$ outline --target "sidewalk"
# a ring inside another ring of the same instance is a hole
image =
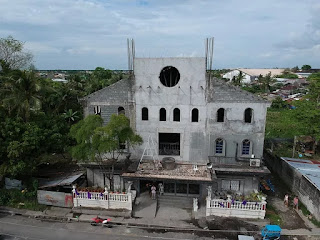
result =
[[[194,225],[190,222],[183,220],[174,219],[152,218],[147,217],[147,218],[142,217],[138,218],[111,217],[113,224],[126,226],[131,227],[159,229],[165,229],[171,231],[200,231],[213,232],[226,231],[224,230],[211,230],[203,229]],[[48,219],[58,221],[69,221],[90,222],[92,218],[96,217],[96,215],[82,214],[78,217],[74,217],[71,209],[66,208],[52,207],[50,209],[43,212],[39,211],[34,211],[23,209],[17,209],[6,207],[0,206],[0,213],[30,217],[42,219]],[[282,229],[282,235],[293,236],[320,236],[320,228],[312,228],[311,231],[307,229],[298,229],[292,230],[286,229]],[[108,216],[99,216],[105,218],[111,218]]]

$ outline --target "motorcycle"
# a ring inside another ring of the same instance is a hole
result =
[[[111,228],[112,226],[110,222],[111,222],[111,219],[110,218],[106,219],[101,218],[97,216],[97,217],[91,219],[90,225],[91,224],[92,226],[103,225],[101,226]]]

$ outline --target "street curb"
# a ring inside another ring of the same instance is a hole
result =
[[[230,233],[247,234],[260,234],[260,231],[252,231],[230,230],[215,230],[196,228],[188,228],[172,226],[168,226],[154,225],[138,223],[118,222],[113,221],[111,225],[117,226],[117,225],[121,226],[125,226],[127,227],[144,229],[157,230],[177,232],[184,232],[188,233],[197,232],[204,232],[221,233],[225,233],[226,231]],[[64,222],[85,222],[90,223],[90,220],[81,220],[77,218],[63,217],[58,216],[42,215],[34,215],[12,210],[6,209],[0,209],[0,213],[4,213],[4,214],[21,216],[28,217],[32,217],[36,219],[39,219]],[[313,232],[305,233],[290,233],[291,230],[283,229],[281,230],[285,231],[289,233],[281,233],[282,236],[320,236],[320,233],[311,233]]]

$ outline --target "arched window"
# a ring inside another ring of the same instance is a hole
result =
[[[148,108],[144,107],[142,109],[142,120],[147,121],[148,119]]]
[[[173,121],[177,121],[180,122],[180,109],[179,108],[175,108],[173,111]]]
[[[94,114],[96,115],[100,115],[101,117],[101,107],[99,106],[95,106],[94,109]]]
[[[253,114],[253,110],[251,108],[247,108],[244,113],[244,119],[245,123],[251,123],[252,121]]]
[[[217,122],[224,122],[224,118],[225,112],[224,108],[220,108],[219,110],[218,108],[217,115]]]
[[[242,142],[242,152],[241,150],[242,155],[250,155],[250,152],[251,144],[250,140],[246,139]]]
[[[224,154],[224,143],[223,139],[219,138],[217,140],[216,138],[215,145],[215,154],[222,155]]]
[[[125,110],[121,105],[118,109],[118,115],[123,114],[125,115]]]
[[[160,121],[166,121],[166,109],[165,108],[161,108],[160,111]]]
[[[195,107],[192,111],[192,119],[191,117],[192,122],[198,122],[199,120],[199,110],[196,108]]]

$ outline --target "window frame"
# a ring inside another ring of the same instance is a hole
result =
[[[251,141],[248,139],[244,139],[241,143],[241,156],[247,157],[252,155],[252,141]],[[246,141],[249,142],[249,146],[245,146],[244,145]],[[245,149],[243,148],[245,147]],[[245,151],[245,154],[244,152]]]
[[[121,114],[125,115],[125,111],[126,112],[124,107],[120,106],[119,106],[117,110],[117,114],[120,115]],[[121,110],[120,111],[120,109],[121,109]]]
[[[197,108],[193,108],[191,112],[191,122],[195,122],[199,122],[199,109]],[[196,121],[195,120],[196,117]]]
[[[219,122],[225,122],[225,109],[223,108],[219,108],[217,111],[217,116],[216,121]],[[222,116],[222,121],[218,119],[221,119],[220,113]],[[223,113],[218,112],[221,110],[223,110]]]
[[[159,121],[167,121],[167,116],[166,109],[164,108],[160,108],[159,113]],[[161,112],[164,111],[164,113]],[[163,117],[164,115],[164,119]]]
[[[174,108],[173,111],[173,121],[176,122],[180,122],[181,120],[181,112],[179,108]],[[175,118],[178,116],[178,119]],[[179,111],[178,112],[178,113],[175,112]]]
[[[225,156],[225,152],[226,144],[224,139],[219,137],[220,138],[216,138],[214,144],[214,155],[217,156]],[[221,153],[217,153],[217,142],[219,139],[222,143],[221,149]]]
[[[249,124],[253,123],[253,117],[254,115],[253,114],[254,112],[252,108],[246,108],[244,112],[244,123],[249,123]],[[250,115],[250,121],[247,121],[247,111],[251,111],[250,112],[251,117]]]
[[[222,179],[221,182],[221,190],[224,191],[241,192],[241,180],[237,179]],[[237,185],[238,185],[238,188],[237,189],[233,189],[233,185],[234,186]]]
[[[141,120],[144,121],[148,121],[149,120],[149,116],[148,109],[147,107],[143,107],[141,110]],[[144,112],[145,111],[147,112]]]
[[[101,106],[97,106],[99,105],[95,106],[94,107],[94,114],[97,115],[101,116]]]

